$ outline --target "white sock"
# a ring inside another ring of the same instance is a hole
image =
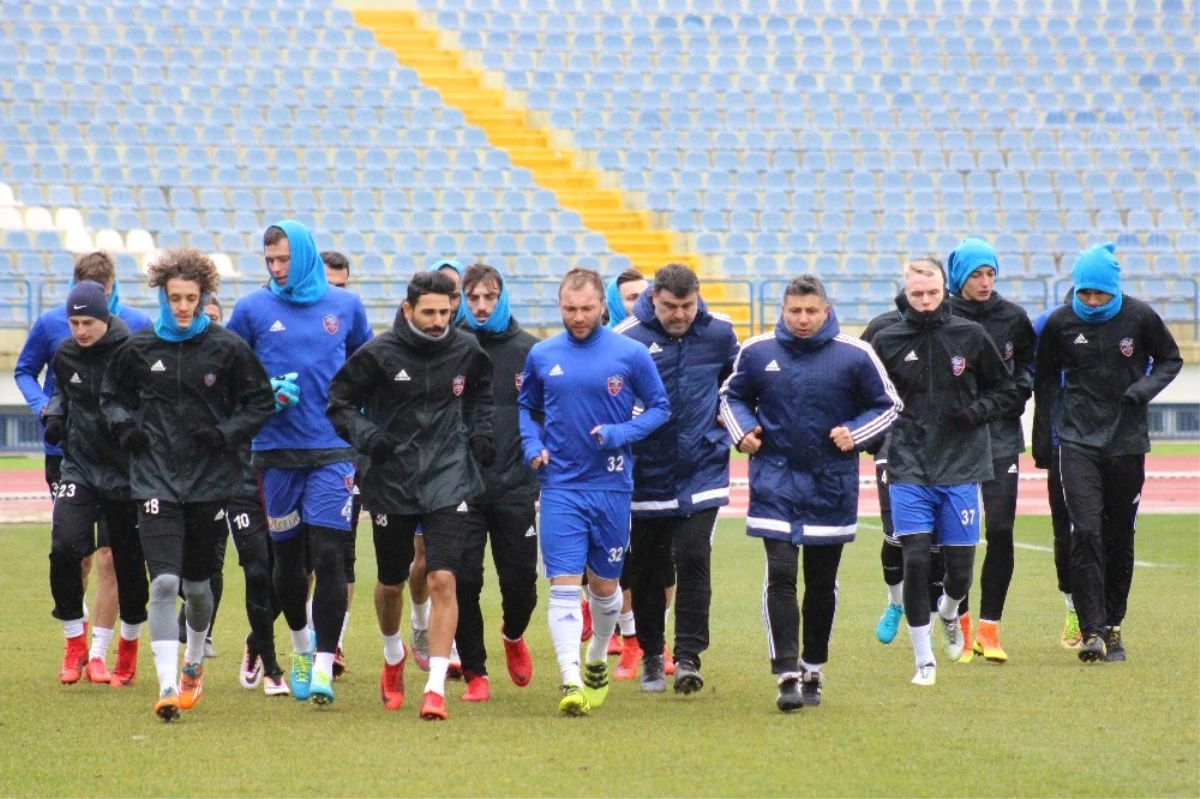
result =
[[[203,661],[207,629],[202,631],[197,631],[191,628],[189,624],[185,624],[186,630],[187,645],[184,657],[185,663],[199,663]]]
[[[449,660],[451,664],[461,666],[461,659],[457,649],[456,639],[452,640],[452,645]]]
[[[89,656],[89,659],[95,659],[106,660],[111,639],[113,632],[113,628],[93,627],[91,648]]]
[[[121,621],[121,639],[128,641],[135,641],[140,638],[141,623],[131,624]]]
[[[815,673],[820,674],[823,664],[811,664],[801,659],[800,663],[802,670]]]
[[[636,629],[633,611],[626,613],[620,613],[618,619],[620,634],[624,637],[636,636]]]
[[[449,665],[449,657],[444,657],[432,656],[430,659],[430,667],[429,676],[425,688],[425,692],[434,692],[444,697],[445,693],[445,684],[446,676]]]
[[[411,623],[414,630],[428,630],[431,605],[431,599],[427,598],[423,603],[412,603],[411,608]]]
[[[588,645],[587,662],[606,661],[608,643],[616,627],[622,601],[621,591],[615,591],[612,595],[605,597],[598,597],[593,594],[589,602],[592,618],[594,634]]]
[[[348,628],[350,617],[350,613],[348,610],[344,615],[343,625],[340,632],[338,640],[338,648],[343,648],[344,637]]]
[[[962,599],[952,599],[944,593],[938,601],[938,613],[945,621],[952,621],[958,618],[958,612]]]
[[[169,687],[176,688],[177,678],[179,641],[175,640],[151,641],[152,651],[161,691]]]
[[[64,632],[65,638],[75,638],[84,635],[85,616],[81,618],[69,621],[63,621],[62,625]]]
[[[397,665],[402,661],[405,655],[405,650],[401,635],[398,631],[395,635],[383,635],[383,650],[385,661],[388,665]]]
[[[313,598],[310,597],[307,601],[306,605],[307,625],[307,629],[316,629],[313,620]]]
[[[934,658],[931,643],[931,628],[930,623],[919,627],[909,626],[910,637],[913,647],[916,664],[919,666],[926,663],[934,662]]]
[[[580,651],[580,639],[583,629],[583,623],[578,589],[570,586],[551,586],[548,607],[548,615],[551,639],[554,646],[564,685],[582,685],[579,657]]]
[[[1072,593],[1065,593],[1064,591],[1063,595],[1067,608],[1069,612],[1075,612],[1075,607]]]
[[[315,654],[313,670],[314,674],[320,673],[332,678],[332,674],[334,657],[334,653],[330,652],[319,652]]]
[[[291,634],[293,649],[296,653],[303,654],[307,654],[312,652],[312,640],[307,626],[298,631],[292,630]]]
[[[895,585],[888,585],[887,587],[889,600],[890,605],[903,605],[903,580],[901,582]]]

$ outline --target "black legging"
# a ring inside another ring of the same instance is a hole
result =
[[[932,563],[931,548],[934,536],[926,533],[901,536],[903,551],[905,580],[903,589],[906,620],[911,627],[920,627],[930,624],[931,605],[936,606],[936,602],[930,603],[928,586]],[[941,551],[945,566],[944,593],[952,597],[965,597],[972,583],[975,546],[942,546]]]
[[[829,643],[837,604],[837,572],[843,548],[840,544],[803,547],[804,595],[802,609],[797,605],[798,562],[802,556],[799,548],[786,541],[764,539],[767,562],[767,582],[764,601],[764,611],[769,637],[772,673],[777,675],[799,671],[799,658],[814,666],[828,662]],[[801,614],[803,617],[803,652],[799,651]]]
[[[317,652],[334,653],[343,623],[347,600],[347,588],[345,566],[345,546],[349,532],[313,525],[308,528],[308,537],[299,534],[285,540],[274,542],[275,550],[274,584],[280,604],[290,629],[294,631],[302,630],[307,624],[307,601],[308,585],[305,565],[307,545],[313,547],[312,558],[316,579],[313,601],[313,624],[317,637]]]

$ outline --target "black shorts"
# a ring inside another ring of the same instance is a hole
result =
[[[180,575],[183,579],[197,582],[210,579],[219,567],[217,556],[217,547],[220,540],[229,533],[225,500],[183,504],[151,499],[137,501],[140,537],[151,580],[162,574]]]
[[[54,499],[55,490],[57,485],[61,478],[61,465],[63,460],[63,456],[46,454],[44,460],[44,474],[46,483],[51,493],[51,498]]]
[[[410,566],[414,555],[414,540],[416,528],[420,524],[426,553],[426,572],[447,571],[457,575],[466,542],[471,535],[487,535],[483,517],[478,508],[467,508],[465,504],[453,506],[418,515],[372,514],[373,531],[379,582],[385,585],[396,585],[408,579]]]
[[[110,547],[109,520],[110,515],[131,527],[136,526],[136,515],[131,510],[133,506],[131,501],[106,500],[97,494],[89,485],[59,482],[55,490],[55,498],[52,511],[52,527],[61,530],[70,530],[67,536],[82,557],[91,556],[97,549]]]
[[[883,532],[886,539],[895,544],[899,543],[894,537],[894,528],[892,518],[887,467],[887,459],[875,461],[876,482]]]

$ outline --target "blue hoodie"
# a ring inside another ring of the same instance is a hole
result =
[[[39,316],[32,326],[27,339],[18,357],[14,371],[14,379],[32,412],[38,417],[55,392],[53,369],[49,368],[59,344],[70,337],[70,329],[65,306],[60,304]],[[119,282],[114,282],[113,293],[109,300],[110,314],[120,317],[133,333],[151,326],[150,317],[138,310],[121,304],[119,296]],[[62,455],[60,448],[43,444],[45,455]],[[39,385],[39,377],[45,371],[44,382]],[[73,279],[69,285],[74,286]]]
[[[300,404],[270,416],[253,443],[254,452],[316,450],[304,464],[288,458],[288,466],[316,466],[353,459],[350,444],[338,437],[325,414],[330,380],[351,354],[373,336],[363,304],[358,295],[327,284],[323,266],[306,228],[295,222],[287,221],[277,224],[287,233],[292,255],[289,277],[282,288],[270,279],[267,286],[244,296],[236,303],[226,327],[248,343],[271,377],[295,372],[300,390]]]
[[[485,322],[481,323],[476,320],[472,314],[466,311],[466,297],[464,291],[460,306],[460,314],[468,329],[475,331],[481,331],[494,335],[504,334],[508,329],[511,319],[509,291],[507,282],[501,276],[501,286],[497,303],[492,313]]]
[[[427,271],[438,271],[445,267],[453,268],[457,273],[459,277],[460,293],[460,301],[452,324],[457,325],[463,323],[467,316],[465,297],[461,289],[463,278],[465,274],[465,267],[459,262],[454,260],[444,259],[436,262],[429,267]],[[507,325],[500,330],[506,329]]]
[[[1076,294],[1072,300],[1072,307],[1079,318],[1088,324],[1100,324],[1113,318],[1121,309],[1123,302],[1123,294],[1120,282],[1120,265],[1115,256],[1116,245],[1113,241],[1084,250],[1076,259],[1072,268],[1072,278]],[[1094,308],[1089,307],[1078,298],[1077,291],[1091,289],[1112,295],[1112,299],[1104,305]]]
[[[947,288],[950,294],[959,295],[963,285],[976,270],[985,266],[992,267],[998,278],[1000,270],[995,250],[988,242],[976,238],[966,238],[949,255],[946,266],[947,274]]]
[[[614,328],[628,317],[620,293],[618,278],[614,277],[606,286],[605,295],[605,303],[609,318],[607,324],[608,328]]]

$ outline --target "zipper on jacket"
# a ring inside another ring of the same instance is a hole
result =
[[[176,378],[177,382],[176,405],[175,403],[177,429],[183,432],[182,423],[182,395],[183,387],[182,374],[183,352],[184,342],[178,342],[177,347],[177,361]],[[173,448],[174,461],[177,468],[177,477],[183,477],[182,464],[177,449]],[[179,504],[186,504],[186,486],[181,486],[179,493]]]

